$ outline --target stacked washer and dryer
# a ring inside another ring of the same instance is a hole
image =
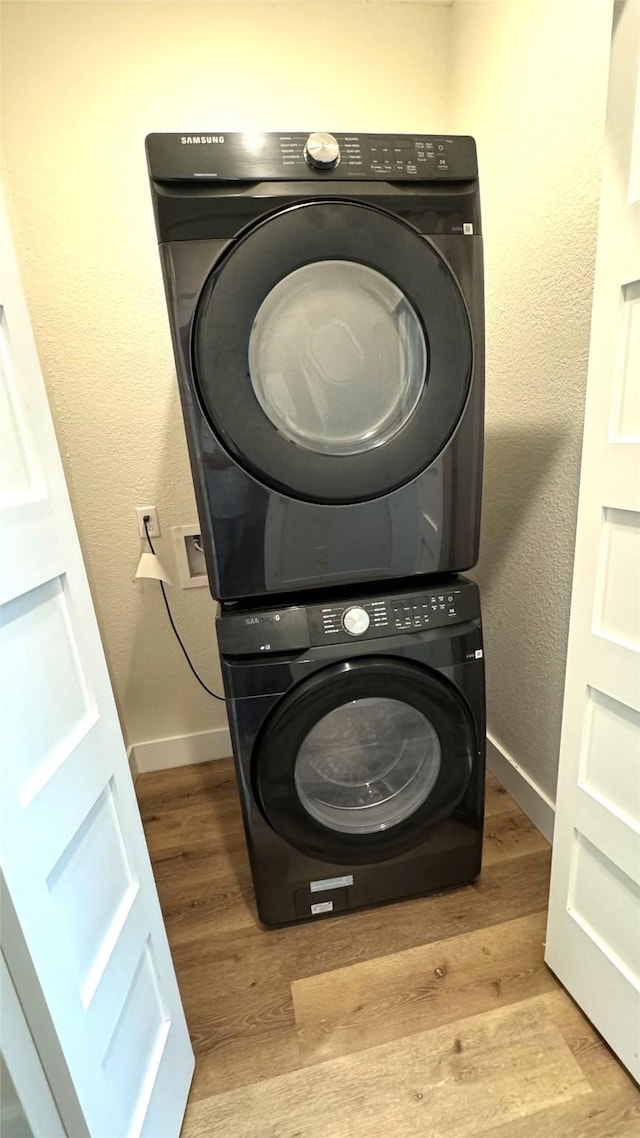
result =
[[[147,160],[185,425],[211,591],[220,604],[217,631],[241,803],[259,916],[269,927],[467,884],[480,872],[483,819],[485,714],[483,647],[478,587],[461,575],[478,557],[483,450],[484,340],[482,245],[476,149],[471,137],[269,134],[153,134],[147,138]]]

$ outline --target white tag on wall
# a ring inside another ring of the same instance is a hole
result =
[[[135,575],[135,579],[145,578],[159,580],[168,584],[172,584],[171,578],[158,557],[150,552],[147,551],[142,553]]]

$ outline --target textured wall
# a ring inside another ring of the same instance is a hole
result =
[[[602,142],[612,10],[609,3],[585,4],[583,0],[512,0],[505,2],[457,0],[451,11],[451,100],[453,129],[475,134],[479,147],[486,257],[488,360],[487,438],[482,549],[477,575],[483,591],[487,644],[489,729],[496,739],[549,795],[554,796],[559,745],[595,250]]]
[[[601,140],[609,46],[610,5],[579,0],[457,0],[453,7],[395,3],[137,2],[12,3],[1,4],[3,137],[10,203],[25,283],[118,703],[129,741],[202,730],[223,722],[224,712],[199,690],[178,653],[152,583],[131,584],[139,551],[132,506],[156,502],[164,529],[196,518],[174,376],[142,145],[149,130],[307,128],[425,131],[455,129],[477,135],[481,164],[487,259],[488,375],[486,492],[480,580],[484,590],[488,648],[490,729],[550,795],[554,791],[560,724],[597,214]],[[203,675],[219,685],[211,602],[205,589],[172,592],[177,619]],[[170,539],[162,537],[158,549],[170,565]]]
[[[143,150],[144,135],[152,130],[317,129],[440,132],[448,123],[447,44],[449,9],[418,4],[361,3],[125,2],[24,3],[14,0],[1,6],[3,141],[11,212],[24,281],[121,718],[129,742],[204,730],[224,722],[224,712],[192,680],[169,630],[156,585],[131,583],[140,551],[133,508],[136,503],[158,505],[164,534],[157,549],[171,567],[170,527],[196,519],[174,374]],[[203,675],[220,688],[214,631],[214,606],[206,590],[171,591],[177,622]]]

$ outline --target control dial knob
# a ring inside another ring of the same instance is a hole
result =
[[[345,631],[354,636],[362,635],[368,629],[370,622],[370,618],[366,610],[359,606],[355,606],[347,609],[344,613],[342,619],[342,623]]]
[[[330,169],[338,164],[340,157],[339,144],[332,134],[321,132],[311,133],[308,138],[304,150],[304,156],[309,165],[321,169]]]

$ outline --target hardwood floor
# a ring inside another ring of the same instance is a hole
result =
[[[196,1057],[196,1070],[181,1138],[424,1138],[639,1138],[640,1092],[542,962],[550,848],[495,780],[488,782],[484,869],[479,883],[459,891],[280,930],[263,932],[255,921],[250,877],[232,763],[225,761],[141,775],[136,788]]]

